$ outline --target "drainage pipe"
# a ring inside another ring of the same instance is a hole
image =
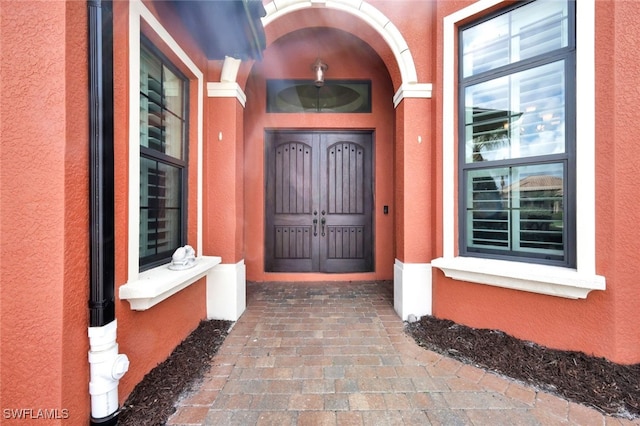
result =
[[[115,316],[114,296],[115,290],[114,205],[113,74],[113,27],[112,4],[110,0],[88,0],[89,54],[89,84],[90,206],[90,264],[89,327],[88,332],[90,347],[88,356],[90,367],[91,425],[116,425],[119,407],[117,386],[120,378],[128,371],[129,361],[126,355],[119,354],[116,339],[117,322]]]

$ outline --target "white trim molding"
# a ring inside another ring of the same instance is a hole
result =
[[[216,319],[232,321],[236,321],[242,314],[246,308],[246,267],[243,259],[235,264],[220,264],[215,267],[208,276],[207,283],[206,299],[207,315],[208,319]]]
[[[244,108],[245,107],[246,101],[246,95],[243,91],[239,84],[235,82],[207,82],[207,93],[208,97],[212,98],[236,98]]]
[[[596,275],[595,210],[595,123],[595,0],[581,0],[577,11],[576,58],[576,103],[577,137],[579,141],[576,157],[576,201],[578,213],[576,217],[577,241],[577,269],[508,261],[458,257],[456,251],[455,231],[456,223],[455,198],[458,193],[454,183],[457,164],[455,155],[456,131],[456,101],[455,96],[457,27],[460,22],[495,6],[505,0],[481,0],[444,18],[443,61],[443,142],[442,159],[443,165],[442,178],[443,256],[432,261],[432,265],[442,270],[446,276],[458,280],[569,298],[586,298],[591,290],[606,290],[606,277]]]
[[[345,11],[361,19],[371,26],[383,38],[390,48],[398,64],[403,84],[417,83],[417,74],[414,61],[408,45],[400,32],[393,22],[375,7],[363,0],[274,0],[265,5],[266,15],[262,20],[262,24],[266,27],[279,18],[289,13],[308,8],[319,8],[323,7]]]
[[[236,82],[239,69],[242,62],[241,59],[234,58],[229,56],[225,56],[221,72],[220,82]]]
[[[575,299],[586,298],[589,292],[593,290],[605,290],[605,284],[604,277],[591,274],[582,274],[575,270],[561,267],[500,260],[466,257],[457,257],[451,259],[439,258],[432,261],[432,266],[442,270],[446,276],[457,280],[543,294]]]
[[[430,264],[426,263],[404,263],[396,258],[394,268],[394,309],[403,321],[406,321],[411,314],[418,318],[425,315],[431,315],[432,311],[432,268]]]
[[[396,92],[393,98],[394,108],[395,108],[400,104],[403,99],[408,98],[419,98],[430,99],[432,96],[432,83],[415,83],[409,84],[403,83],[400,87]]]
[[[119,299],[128,301],[132,310],[142,311],[150,308],[206,276],[207,280],[207,286],[212,277],[212,269],[221,262],[221,257],[207,256],[203,256],[196,259],[195,267],[184,270],[170,270],[168,264],[143,272],[139,274],[137,280],[131,280],[119,288]]]

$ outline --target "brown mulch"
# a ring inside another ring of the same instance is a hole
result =
[[[549,349],[531,342],[520,340],[499,331],[484,329],[475,329],[430,316],[424,316],[419,320],[406,326],[407,331],[420,346],[433,351],[507,376],[581,404],[593,407],[606,414],[629,418],[640,418],[640,364],[624,365],[613,363],[603,358],[589,356],[581,352],[564,351]]]
[[[135,388],[124,403],[118,418],[118,425],[130,425],[140,426],[165,424],[168,419],[175,411],[175,405],[181,395],[190,389],[206,372],[210,367],[210,362],[227,335],[232,322],[219,320],[202,321],[197,328],[182,342],[178,345],[166,360],[151,370]]]

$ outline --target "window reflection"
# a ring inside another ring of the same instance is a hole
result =
[[[568,3],[555,0],[539,0],[533,3],[517,8],[510,13],[502,15],[469,28],[462,32],[464,78],[494,69],[508,64],[550,52],[568,45]]]
[[[565,99],[564,60],[467,87],[465,91],[465,112],[466,162],[493,161],[553,154],[565,152]]]

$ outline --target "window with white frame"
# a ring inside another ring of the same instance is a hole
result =
[[[186,237],[187,153],[187,87],[186,78],[158,51],[144,38],[141,40],[140,59],[140,205],[139,262],[140,270],[145,270],[169,261],[175,249],[185,244]]]
[[[568,0],[537,0],[519,4],[459,28],[459,203],[460,255],[465,256],[520,260],[559,266],[576,267],[575,205],[576,131],[575,79],[576,71],[575,2]]]

